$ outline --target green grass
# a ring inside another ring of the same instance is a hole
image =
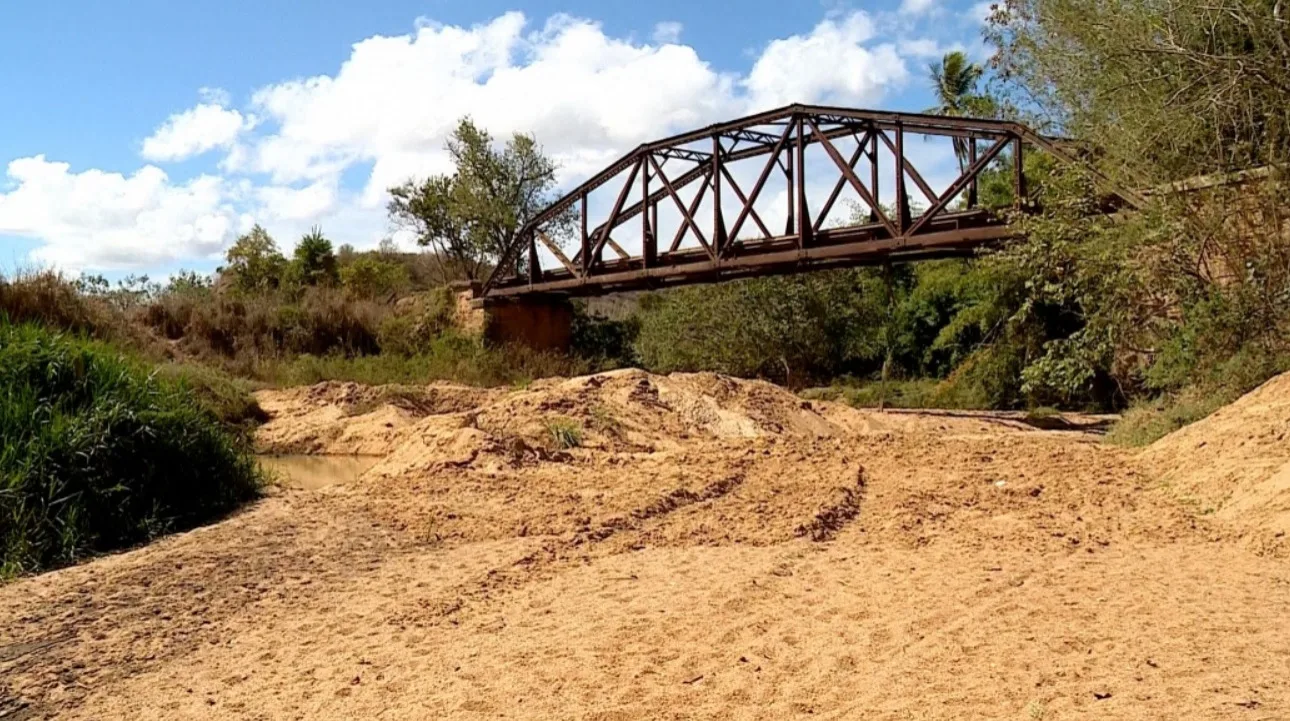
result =
[[[577,422],[567,418],[556,418],[547,420],[546,428],[554,449],[565,450],[578,447],[582,444],[583,437],[582,428]]]
[[[0,318],[0,578],[30,573],[72,563],[91,554],[123,548],[212,520],[257,496],[263,478],[244,443],[227,429],[195,391],[193,381],[158,373],[102,343],[29,326],[16,326]]]
[[[452,381],[469,385],[525,387],[532,379],[585,374],[590,368],[586,362],[556,354],[539,352],[520,346],[496,348],[486,347],[476,339],[453,333],[446,333],[427,343],[422,352],[411,356],[388,354],[351,357],[302,355],[286,360],[261,362],[254,370],[256,376],[269,383],[281,386],[306,385],[328,380],[352,381],[370,385],[427,383],[436,380]]]
[[[1239,390],[1228,388],[1209,388],[1191,387],[1174,394],[1133,404],[1122,415],[1119,421],[1111,428],[1106,437],[1107,442],[1117,445],[1132,447],[1145,446],[1178,429],[1204,418],[1242,395]]]
[[[158,379],[178,386],[215,415],[227,427],[248,431],[268,419],[267,414],[259,405],[251,394],[254,386],[250,381],[235,377],[218,369],[193,363],[174,363],[158,366],[155,372]]]
[[[943,382],[935,380],[890,380],[886,383],[885,396],[885,408],[938,408],[957,407],[942,392]],[[841,401],[858,408],[877,408],[884,396],[883,384],[878,381],[849,381],[829,387],[803,390],[799,395],[809,400]]]

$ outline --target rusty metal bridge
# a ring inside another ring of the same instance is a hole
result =
[[[979,204],[979,189],[984,171],[1006,160],[1011,163],[1012,197],[1017,208],[1030,210],[1022,153],[1028,148],[1049,154],[1061,163],[1081,163],[1077,154],[1061,142],[1014,122],[805,105],[792,105],[639,146],[552,204],[521,228],[478,294],[486,299],[547,294],[585,296],[821,268],[851,266],[968,254],[980,246],[1013,237],[1006,219]],[[959,160],[952,178],[935,189],[910,159],[923,149],[911,139],[948,141]],[[1111,206],[1139,206],[1143,197],[1132,191],[1115,188],[1090,169],[1106,186]],[[858,211],[837,225],[827,222],[844,195]],[[919,208],[910,202],[910,184],[927,201]],[[784,197],[765,198],[771,184],[784,188]],[[764,219],[774,212],[773,226],[782,221],[784,233],[775,233]],[[810,182],[822,173],[829,175],[825,185]],[[882,189],[889,190],[890,203],[880,201]],[[561,245],[578,248],[571,258]],[[771,180],[782,173],[783,185]]]

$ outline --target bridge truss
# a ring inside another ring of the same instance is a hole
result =
[[[978,203],[982,173],[1005,157],[1011,159],[1012,194],[1019,208],[1028,208],[1022,148],[1036,148],[1067,164],[1081,162],[1068,148],[1015,122],[801,105],[794,105],[641,145],[552,204],[520,229],[479,293],[486,299],[533,294],[592,295],[811,269],[960,255],[1013,235],[1005,219]],[[910,159],[911,137],[948,138],[961,158],[957,177],[937,191]],[[784,233],[773,232],[764,220],[767,186],[779,185],[782,176]],[[829,227],[825,222],[845,192],[862,212],[848,224]],[[831,173],[832,191],[813,209],[807,190],[822,168]],[[1135,192],[1109,187],[1111,202],[1136,206],[1143,201]],[[884,175],[894,198],[889,204],[879,200]],[[659,223],[660,205],[672,216],[674,229]],[[910,201],[911,188],[921,196],[921,213]],[[598,190],[602,199],[593,210],[592,197]],[[577,247],[571,258],[561,245]],[[808,150],[817,158],[808,164]]]

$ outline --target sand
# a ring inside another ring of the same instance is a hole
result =
[[[260,394],[273,417],[258,436],[266,453],[366,453],[379,458],[358,481],[314,490],[283,488],[225,521],[140,548],[0,587],[0,718],[489,719],[781,719],[995,719],[1290,718],[1290,568],[1277,532],[1283,498],[1274,488],[1290,453],[1270,429],[1290,423],[1290,380],[1281,379],[1227,410],[1138,454],[1106,446],[1079,417],[1060,431],[1036,429],[1013,415],[961,413],[879,413],[802,400],[774,386],[704,374],[661,377],[630,370],[492,392],[438,384],[422,389],[375,389],[337,383]],[[579,427],[581,446],[559,449],[548,429],[554,423]],[[1231,441],[1234,428],[1259,440]]]

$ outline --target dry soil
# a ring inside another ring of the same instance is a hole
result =
[[[783,719],[1290,719],[1290,571],[1285,536],[1290,520],[1290,378],[1277,379],[1232,406],[1138,454],[1102,444],[1096,419],[1067,418],[1060,430],[1035,428],[1016,416],[939,412],[868,412],[800,399],[774,386],[705,374],[668,376],[622,371],[504,391],[449,386],[373,388],[337,383],[260,394],[273,419],[259,432],[266,453],[363,454],[380,458],[358,481],[312,490],[284,487],[230,519],[141,548],[0,587],[0,719],[57,717],[79,719]]]

